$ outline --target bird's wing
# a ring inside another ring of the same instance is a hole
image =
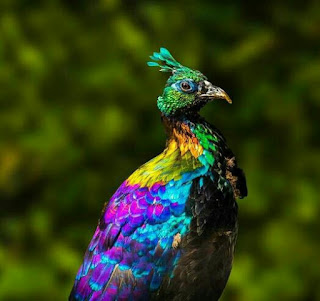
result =
[[[190,220],[184,216],[184,204],[181,200],[181,195],[187,197],[186,193],[192,184],[181,183],[177,186],[173,187],[175,194],[169,188],[157,183],[149,188],[123,183],[105,207],[98,226],[86,252],[84,261],[76,277],[76,281],[70,296],[69,300],[99,300],[125,298],[141,299],[148,296],[149,292],[155,291],[159,288],[163,275],[170,273],[175,265],[180,253],[179,246],[181,236],[187,231],[187,227]]]
[[[213,175],[200,176],[194,180],[192,185],[187,203],[186,211],[189,211],[192,218],[187,235],[182,237],[181,244],[183,251],[175,268],[171,277],[165,277],[160,289],[158,300],[218,300],[225,286],[231,270],[235,243],[237,234],[237,206],[234,200],[232,187],[227,179],[215,172]]]

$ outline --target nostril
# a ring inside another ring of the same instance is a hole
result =
[[[200,81],[198,91],[202,94],[206,94],[209,90],[210,86],[210,83],[207,81],[205,80],[201,82]]]

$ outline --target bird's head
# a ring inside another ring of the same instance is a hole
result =
[[[191,69],[182,65],[174,59],[168,50],[164,48],[160,48],[160,53],[155,52],[149,57],[153,60],[147,64],[150,66],[156,66],[161,68],[160,71],[172,73],[167,82],[162,95],[158,97],[158,107],[162,113],[168,117],[172,116],[183,115],[197,112],[207,103],[215,99],[224,99],[231,104],[231,99],[224,90],[210,83],[204,75],[199,71]]]

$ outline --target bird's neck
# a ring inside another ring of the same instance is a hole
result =
[[[201,174],[206,174],[208,170],[212,167],[215,161],[214,149],[218,142],[213,140],[215,136],[211,131],[208,124],[199,116],[192,118],[168,118],[162,115],[162,119],[168,136],[167,141],[167,146],[163,152],[143,165],[128,178],[127,183],[131,185],[139,185],[142,187],[150,187],[156,183],[167,183],[172,180],[177,181],[181,179],[183,174],[191,174],[189,180]],[[199,173],[193,173],[196,169]]]
[[[210,131],[209,126],[201,116],[197,115],[192,116],[177,118],[169,118],[162,115],[162,120],[166,130],[167,134],[167,147],[170,149],[179,148],[182,156],[189,152],[196,158],[200,157],[204,152],[211,152],[210,148],[208,144],[208,134],[210,137]],[[211,136],[212,140],[216,137]]]

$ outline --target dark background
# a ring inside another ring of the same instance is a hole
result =
[[[66,300],[84,253],[93,233],[104,202],[109,199],[117,187],[140,165],[162,151],[165,138],[155,100],[161,93],[168,75],[146,65],[149,55],[161,46],[167,47],[181,63],[200,70],[215,84],[226,90],[234,101],[232,107],[219,100],[203,109],[203,115],[223,132],[246,173],[249,192],[248,198],[239,201],[240,228],[233,270],[222,301],[320,300],[319,188],[320,182],[319,130],[320,89],[320,1],[224,1],[219,4],[212,1],[66,1],[34,1],[3,0],[0,5],[0,134],[0,223],[0,300]]]

